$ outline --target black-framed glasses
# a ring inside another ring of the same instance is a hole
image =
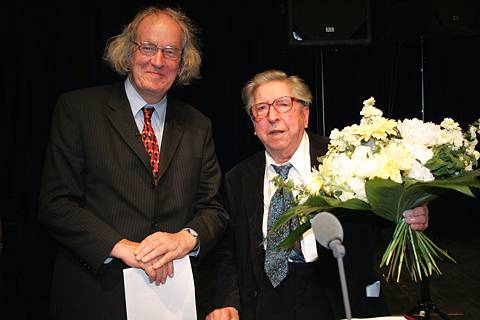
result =
[[[182,51],[182,50],[174,46],[170,46],[160,47],[155,44],[149,42],[145,42],[137,43],[139,42],[132,41],[138,48],[142,54],[143,54],[150,57],[156,55],[159,50],[161,51],[164,58],[172,60],[177,60],[181,57]]]
[[[255,104],[251,106],[250,110],[250,114],[253,119],[260,119],[265,117],[269,114],[270,108],[272,105],[276,112],[280,113],[284,113],[288,112],[292,109],[294,101],[301,102],[304,106],[306,103],[302,100],[300,100],[294,97],[288,96],[283,96],[274,100],[270,103],[264,102]]]

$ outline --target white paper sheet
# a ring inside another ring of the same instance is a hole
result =
[[[188,256],[174,261],[174,278],[167,277],[166,283],[156,286],[155,282],[149,283],[148,277],[143,270],[134,268],[123,269],[124,279],[127,319],[132,320],[151,320],[155,319],[184,320],[196,320],[195,294],[193,276],[189,258]]]
[[[369,297],[380,297],[380,281],[376,281],[376,282],[366,286],[366,296]]]
[[[353,318],[350,320],[405,320],[406,318],[402,316],[386,316],[384,317],[365,318]],[[341,320],[345,320],[347,319],[343,319]]]

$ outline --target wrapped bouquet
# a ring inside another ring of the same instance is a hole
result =
[[[373,97],[363,102],[361,123],[348,126],[341,130],[335,129],[330,133],[330,141],[327,154],[320,158],[320,165],[313,169],[310,179],[301,185],[296,185],[292,182],[275,179],[276,185],[294,190],[297,195],[293,207],[282,215],[275,225],[274,229],[290,220],[293,216],[298,216],[300,224],[281,245],[289,248],[310,226],[310,218],[319,211],[330,211],[334,214],[340,212],[369,211],[396,224],[393,237],[382,258],[381,266],[388,266],[387,279],[394,278],[399,281],[402,269],[406,269],[414,281],[421,279],[423,275],[431,275],[433,271],[440,273],[435,259],[444,257],[453,260],[448,254],[437,246],[422,231],[413,231],[404,220],[402,214],[405,210],[417,207],[433,200],[449,189],[457,191],[469,196],[474,196],[471,189],[480,187],[480,169],[476,169],[480,155],[475,149],[480,128],[480,120],[475,121],[465,132],[453,119],[445,118],[440,125],[415,119],[394,120],[383,117],[382,111],[374,106],[375,102]]]

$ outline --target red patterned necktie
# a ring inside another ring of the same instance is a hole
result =
[[[142,132],[142,140],[146,150],[150,157],[150,163],[152,170],[153,178],[153,182],[155,186],[158,178],[158,171],[160,154],[158,145],[156,137],[151,122],[151,118],[153,113],[155,109],[151,107],[142,108],[144,115],[144,126]]]

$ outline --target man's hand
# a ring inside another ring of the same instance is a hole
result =
[[[158,257],[150,261],[145,263],[137,260],[134,254],[135,249],[139,246],[139,243],[137,242],[130,241],[126,239],[123,239],[117,243],[112,250],[111,256],[122,260],[126,264],[131,267],[143,269],[149,278],[150,282],[154,282],[155,281],[157,285],[166,283],[167,276],[172,277],[174,276],[173,262],[169,262],[158,268],[154,268],[153,265],[161,259]]]
[[[123,239],[116,243],[111,252],[111,256],[118,259],[122,260],[125,264],[131,267],[137,268],[141,268],[140,264],[134,255],[134,252],[140,243],[131,241],[126,239]]]
[[[237,309],[236,309],[232,307],[223,307],[225,308],[221,308],[213,310],[212,312],[207,315],[205,320],[239,320],[239,315]]]
[[[176,233],[156,232],[145,238],[135,250],[135,256],[138,261],[143,263],[147,263],[157,258],[159,259],[153,263],[153,268],[157,269],[171,262],[175,259],[182,258],[193,250],[197,244],[197,238],[193,236],[186,230],[183,230]]]
[[[167,277],[168,277],[172,278],[174,274],[173,262],[172,261],[166,264],[159,268],[154,269],[153,264],[159,260],[159,258],[156,258],[147,263],[140,263],[142,269],[145,271],[149,278],[150,282],[151,283],[155,281],[156,285],[165,284]]]
[[[419,206],[413,209],[404,211],[403,214],[406,223],[409,224],[411,229],[414,230],[421,231],[425,230],[428,226],[429,213],[428,208],[426,204]]]

